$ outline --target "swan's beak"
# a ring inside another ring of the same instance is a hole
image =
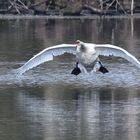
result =
[[[78,40],[74,43],[76,43],[76,47],[80,47],[80,40]]]

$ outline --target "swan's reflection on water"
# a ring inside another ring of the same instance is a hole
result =
[[[75,87],[71,88],[64,85],[62,89],[59,85],[48,87],[39,89],[41,90],[33,89],[28,89],[19,92],[16,100],[19,105],[19,111],[26,122],[27,127],[32,136],[37,136],[41,134],[42,139],[67,139],[65,138],[73,139],[71,138],[79,139],[83,138],[88,139],[96,138],[97,139],[115,139],[117,135],[117,137],[123,139],[131,139],[139,137],[139,123],[140,111],[139,90],[130,91],[132,90],[130,89],[127,90],[122,88],[108,88],[104,87],[96,89],[84,89]]]

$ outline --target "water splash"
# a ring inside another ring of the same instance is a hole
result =
[[[111,64],[107,64],[109,69],[109,73],[105,74],[100,73],[100,72],[90,74],[81,74],[77,76],[73,75],[70,74],[72,69],[73,68],[69,68],[68,64],[62,64],[61,68],[58,66],[49,67],[48,64],[46,69],[45,65],[31,70],[26,73],[23,75],[19,75],[17,69],[9,69],[9,67],[6,67],[0,70],[0,87],[7,86],[25,86],[23,85],[32,86],[36,85],[40,86],[45,85],[59,84],[68,85],[88,87],[102,87],[106,86],[115,87],[127,87],[134,86],[138,87],[140,84],[140,78],[139,69],[130,64],[126,63],[125,64],[115,63],[109,63]]]

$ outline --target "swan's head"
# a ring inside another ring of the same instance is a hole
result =
[[[76,43],[76,47],[82,47],[80,46],[84,45],[84,42],[83,42],[79,40],[78,40],[74,43]]]
[[[76,47],[80,47],[83,42],[79,40],[78,40],[75,42],[76,46]]]
[[[78,39],[75,43],[77,47],[80,46],[81,41],[79,40]]]
[[[83,42],[79,40],[77,40],[76,43],[76,47],[80,49],[81,51],[85,51],[85,47],[86,49],[84,42]]]

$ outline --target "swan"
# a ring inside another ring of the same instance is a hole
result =
[[[111,56],[120,57],[125,59],[140,68],[140,62],[131,54],[125,50],[120,47],[114,45],[108,44],[101,44],[85,43],[79,40],[77,40],[75,44],[62,44],[49,47],[43,50],[34,56],[22,66],[19,68],[18,69],[18,73],[21,75],[27,71],[43,63],[48,61],[53,60],[53,57],[63,55],[64,53],[68,53],[72,54],[76,56],[76,67],[72,70],[71,74],[77,75],[81,73],[82,72],[87,73],[89,68],[91,68],[90,71],[99,71],[103,73],[105,73],[109,72],[107,68],[105,68],[99,58],[99,56]]]

